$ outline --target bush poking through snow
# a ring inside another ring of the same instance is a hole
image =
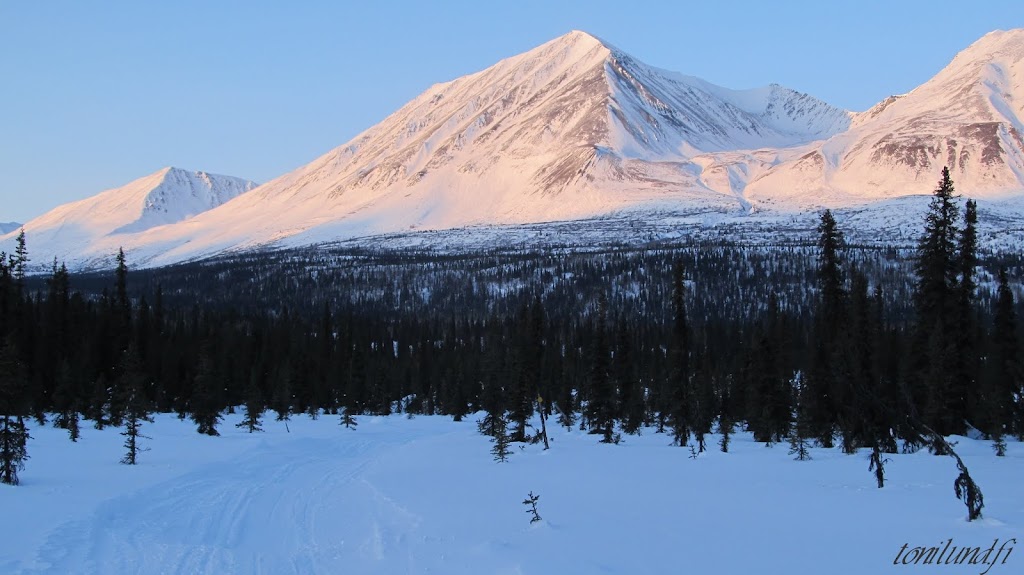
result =
[[[539,499],[539,495],[534,495],[531,491],[523,502],[523,504],[529,507],[526,512],[532,514],[531,521],[530,519],[531,524],[542,520],[542,519],[537,510],[537,502]]]
[[[872,452],[870,456],[869,471],[873,471],[875,475],[878,488],[884,488],[884,465],[889,462],[889,459],[882,457],[880,448],[877,443],[872,447]]]

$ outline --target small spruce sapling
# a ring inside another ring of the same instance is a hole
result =
[[[144,398],[140,377],[137,376],[128,391],[128,395],[124,417],[125,430],[120,434],[126,438],[123,446],[127,450],[120,462],[127,465],[136,465],[139,453],[149,449],[140,447],[138,439],[152,439],[140,433],[143,423],[153,421],[148,412],[148,406]]]
[[[531,524],[542,520],[537,509],[537,502],[539,499],[539,495],[534,495],[531,491],[522,503],[530,508],[526,510],[526,513],[532,514],[531,521],[530,519]]]
[[[349,408],[345,407],[341,416],[340,421],[340,425],[344,426],[345,428],[355,430],[358,424],[356,419],[350,412]]]
[[[510,439],[507,428],[507,421],[504,414],[499,414],[493,421],[493,436],[491,440],[494,444],[491,450],[495,462],[506,462],[508,458],[512,453],[510,449]]]
[[[870,456],[869,471],[874,472],[878,488],[884,488],[884,465],[889,462],[889,459],[882,457],[882,452],[877,442],[872,448],[872,452]]]
[[[996,456],[1003,457],[1006,455],[1006,450],[1007,446],[1004,437],[1002,433],[997,433],[994,437],[992,446]]]
[[[802,461],[807,461],[812,459],[809,450],[808,441],[800,430],[800,425],[794,422],[789,440],[790,449],[788,453],[795,456],[793,460]]]
[[[247,429],[247,433],[262,432],[262,418],[264,411],[264,406],[261,394],[255,374],[250,379],[249,385],[247,389],[244,416],[243,420],[236,424],[237,428]]]
[[[732,423],[726,420],[724,416],[719,420],[719,432],[721,435],[719,442],[720,449],[723,453],[727,453],[731,442],[732,427]]]

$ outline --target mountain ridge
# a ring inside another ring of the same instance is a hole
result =
[[[199,171],[190,171],[168,166],[117,188],[112,188],[90,197],[62,205],[23,224],[27,242],[33,245],[34,259],[38,262],[51,262],[55,258],[73,264],[80,263],[86,257],[109,261],[122,244],[130,252],[133,237],[146,230],[175,224],[226,202],[255,188],[256,184],[251,181]],[[14,231],[0,237],[0,247],[11,243]]]
[[[596,36],[576,30],[475,73],[432,86],[380,122],[309,163],[260,186],[173,222],[144,220],[124,222],[113,230],[142,265],[158,265],[265,247],[289,247],[422,231],[574,221],[612,216],[643,218],[682,213],[694,226],[839,208],[885,207],[884,200],[930,193],[941,165],[949,164],[961,189],[980,199],[1001,200],[1024,193],[1024,87],[1024,29],[989,33],[958,54],[940,73],[907,94],[890,97],[861,113],[842,110],[809,95],[774,84],[748,90],[730,90],[691,76],[651,67]],[[107,241],[87,247],[91,258],[111,247]]]

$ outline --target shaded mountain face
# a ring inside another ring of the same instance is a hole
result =
[[[0,222],[0,235],[4,235],[15,231],[21,228],[22,224],[17,222]]]
[[[572,221],[607,217],[630,218],[697,217],[703,226],[722,218],[756,218],[760,214],[806,213],[820,207],[855,207],[908,195],[930,193],[942,165],[951,165],[960,191],[977,198],[999,198],[1024,191],[1021,67],[1022,30],[990,33],[962,53],[936,77],[909,94],[887,99],[864,113],[851,113],[780,85],[738,91],[646,65],[613,46],[583,32],[573,32],[474,74],[433,86],[380,123],[309,164],[246,193],[228,193],[189,209],[161,211],[159,196],[146,192],[129,216],[105,225],[101,240],[79,243],[80,259],[94,258],[121,243],[139,265],[156,265],[269,246],[298,246],[431,230]]]
[[[60,206],[24,224],[27,245],[37,266],[52,263],[53,259],[80,264],[90,260],[111,261],[121,245],[130,250],[139,232],[180,222],[224,203],[254,188],[257,184],[242,179],[168,167],[121,187],[105,191],[95,196]],[[14,231],[0,238],[0,251],[13,244]]]

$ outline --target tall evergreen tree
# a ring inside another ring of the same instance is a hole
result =
[[[915,271],[917,278],[914,291],[916,314],[915,360],[914,373],[925,375],[924,380],[918,379],[914,387],[915,401],[924,406],[924,420],[941,435],[964,433],[964,421],[957,417],[955,406],[957,399],[956,333],[957,306],[956,289],[963,267],[957,252],[959,229],[957,222],[959,215],[955,192],[948,168],[944,167],[926,215],[924,232],[918,242],[915,257]],[[936,445],[936,452],[941,453],[942,445]]]
[[[17,237],[15,251],[11,260],[11,266],[12,274],[14,279],[16,292],[19,297],[24,293],[24,289],[27,266],[29,260],[26,244],[25,231],[22,227]]]
[[[786,333],[776,295],[772,294],[769,298],[767,314],[755,331],[746,369],[748,413],[747,421],[756,441],[768,444],[777,443],[789,434],[792,416],[792,390],[789,372],[783,360]]]
[[[198,370],[193,383],[192,399],[190,408],[192,419],[197,425],[198,433],[214,436],[220,435],[216,428],[221,418],[220,412],[222,407],[218,399],[218,388],[223,386],[218,381],[218,377],[214,370],[209,343],[204,345],[200,354]]]
[[[633,356],[632,343],[626,318],[622,317],[617,323],[615,351],[613,365],[614,378],[618,386],[619,394],[619,403],[622,414],[622,430],[629,434],[638,433],[644,421],[645,411],[644,391],[638,379]]]
[[[818,230],[817,280],[818,296],[815,308],[810,364],[800,398],[804,437],[813,437],[824,447],[832,447],[835,424],[839,418],[839,413],[849,399],[847,375],[841,367],[839,355],[844,351],[844,339],[841,327],[845,318],[847,295],[840,253],[844,244],[844,238],[831,211],[826,209],[821,215]]]
[[[612,443],[614,439],[614,429],[616,408],[615,404],[616,396],[609,372],[610,356],[610,347],[608,342],[607,313],[608,302],[606,296],[601,292],[598,301],[594,329],[594,338],[590,376],[589,399],[587,406],[587,415],[590,433],[601,434],[601,443]]]
[[[276,413],[276,421],[284,421],[288,432],[288,422],[291,418],[292,408],[291,397],[292,399],[292,380],[291,369],[287,362],[285,362],[277,368],[274,374],[274,390],[272,408]]]
[[[481,407],[485,413],[483,417],[478,423],[478,432],[493,438],[499,434],[499,424],[498,420],[504,418],[505,412],[505,403],[502,390],[496,373],[492,371],[486,375],[482,383],[481,398]]]
[[[1015,298],[1005,269],[1001,268],[998,273],[998,287],[993,313],[992,340],[986,389],[987,410],[991,415],[983,429],[997,441],[1006,434],[1013,433],[1024,439],[1024,389],[1020,358],[1020,342],[1017,323]]]
[[[135,348],[131,346],[124,355],[121,368],[121,383],[119,387],[127,396],[124,401],[125,408],[123,418],[126,429],[120,434],[125,437],[124,447],[126,452],[120,463],[130,465],[137,464],[138,453],[143,450],[139,444],[139,439],[150,439],[140,433],[144,422],[152,422],[150,415],[150,406],[145,394],[146,378],[141,361]]]
[[[730,385],[731,377],[727,376],[727,380],[723,384],[719,392],[719,410],[718,431],[720,435],[719,447],[723,453],[727,453],[731,442],[731,436],[734,430],[731,400],[730,393]]]
[[[985,416],[985,409],[979,392],[977,375],[980,370],[979,345],[980,334],[975,309],[977,297],[976,268],[978,264],[977,247],[977,225],[978,219],[976,202],[969,200],[965,203],[963,226],[959,234],[956,256],[959,269],[959,280],[954,286],[956,302],[954,344],[956,352],[955,363],[955,372],[952,376],[952,386],[948,400],[950,404],[947,408],[951,412],[951,418],[957,422],[970,421],[977,427]]]
[[[711,363],[711,351],[705,347],[700,353],[697,361],[698,367],[692,378],[692,397],[690,403],[691,412],[689,417],[699,453],[703,453],[706,449],[705,436],[711,433],[715,418],[716,411],[713,369]]]
[[[259,384],[259,368],[254,368],[251,372],[249,382],[246,393],[245,406],[245,411],[243,420],[236,424],[236,427],[246,429],[249,433],[262,432],[262,417],[265,407],[261,390]]]
[[[28,412],[27,399],[27,383],[25,369],[19,360],[12,337],[8,337],[0,346],[0,483],[11,485],[19,485],[18,472],[24,469],[24,463],[29,457],[27,453],[27,442],[30,437],[24,419]]]
[[[688,444],[691,424],[690,418],[692,411],[692,377],[690,363],[690,330],[687,317],[683,266],[681,260],[677,260],[673,266],[672,283],[672,337],[669,354],[670,368],[669,374],[670,380],[668,409],[674,444],[684,446]]]
[[[75,377],[72,373],[70,363],[62,359],[57,369],[57,379],[54,398],[54,407],[57,411],[57,416],[54,422],[54,426],[68,431],[71,442],[76,442],[80,436],[79,403],[78,391]]]

